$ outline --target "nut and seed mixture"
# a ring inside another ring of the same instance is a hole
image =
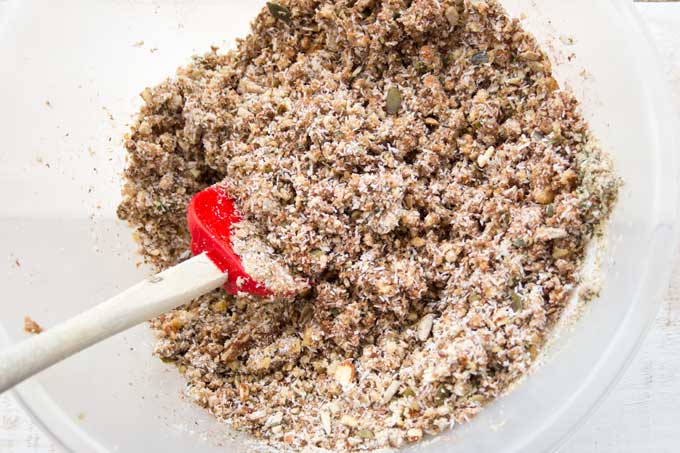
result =
[[[259,299],[216,291],[153,321],[160,338],[155,352],[165,361],[174,362],[187,380],[187,394],[221,420],[280,449],[367,450],[404,445],[465,422],[527,372],[578,283],[578,273],[585,246],[611,211],[620,183],[589,131],[576,99],[552,78],[550,62],[532,37],[493,0],[281,0],[263,9],[235,50],[220,55],[216,48],[179,70],[175,77],[142,93],[145,104],[126,142],[129,158],[119,216],[132,224],[146,259],[162,269],[190,256],[185,211],[192,194],[216,182],[227,186],[248,226],[296,275],[313,284],[293,300]]]

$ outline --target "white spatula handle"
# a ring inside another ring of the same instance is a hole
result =
[[[0,393],[4,392],[25,379],[78,352],[102,340],[184,304],[197,297],[221,286],[227,281],[227,275],[218,269],[206,255],[202,254],[149,278],[124,292],[65,322],[38,335],[0,351]]]

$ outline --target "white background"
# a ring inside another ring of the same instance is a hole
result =
[[[570,441],[561,449],[560,453],[600,452],[604,453],[649,452],[680,452],[680,265],[677,265],[665,302],[647,339],[627,372],[602,405]],[[675,88],[676,104],[680,112],[680,3],[637,4],[638,8],[648,24],[666,65],[668,74]],[[0,453],[42,453],[59,451],[49,439],[39,431],[15,403],[8,396],[0,396]]]

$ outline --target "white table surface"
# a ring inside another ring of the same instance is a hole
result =
[[[560,453],[625,453],[629,452],[670,453],[680,452],[680,250],[673,279],[668,290],[667,297],[652,329],[633,363],[609,396],[580,430],[561,448]],[[675,100],[680,113],[680,3],[637,4],[638,8],[648,24],[666,65],[668,75],[675,89]],[[60,451],[49,438],[40,431],[8,396],[0,396],[0,453],[43,453]]]

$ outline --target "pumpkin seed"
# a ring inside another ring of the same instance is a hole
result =
[[[374,437],[374,433],[371,431],[367,429],[361,429],[363,430],[359,430],[357,434],[358,436],[359,437],[363,439],[373,439]]]
[[[310,253],[311,256],[318,259],[323,257],[326,255],[324,251],[320,249],[313,249]]]
[[[291,22],[291,14],[290,9],[285,6],[279,4],[274,2],[267,2],[267,6],[270,13],[276,18],[288,24],[292,23]]]
[[[552,204],[551,204],[546,207],[546,216],[549,217],[553,217],[555,213],[554,205]]]
[[[415,69],[418,74],[422,75],[426,74],[429,70],[428,66],[422,61],[421,60],[417,60],[414,64]]]
[[[483,51],[474,54],[471,58],[471,63],[475,65],[480,65],[485,64],[489,62],[489,57],[487,52]]]
[[[386,104],[387,114],[394,115],[398,113],[400,109],[402,101],[402,96],[400,91],[398,87],[391,87],[388,91]]]
[[[522,299],[517,293],[513,291],[511,295],[512,303],[512,307],[513,311],[518,312],[522,310],[523,308],[523,303]]]
[[[410,387],[406,389],[403,394],[404,397],[411,397],[415,396],[415,391],[411,388]]]

